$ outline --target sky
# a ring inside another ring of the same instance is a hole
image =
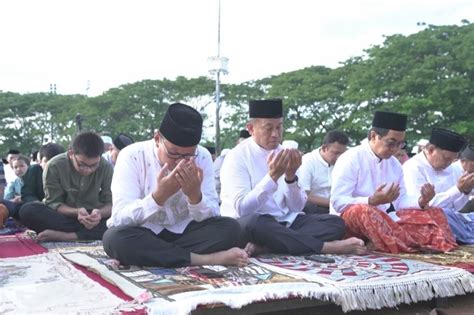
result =
[[[47,92],[54,83],[58,94],[83,94],[94,96],[121,85],[147,79],[175,79],[178,75],[190,78],[210,76],[208,58],[217,55],[218,13],[219,0],[2,0],[0,4],[0,91],[11,91],[20,93]],[[350,57],[363,55],[363,50],[383,43],[384,35],[416,33],[424,28],[418,22],[437,25],[461,25],[462,18],[474,22],[474,1],[470,0],[319,0],[221,0],[220,55],[229,58],[227,75],[221,77],[222,83],[239,83],[317,65],[334,68]]]

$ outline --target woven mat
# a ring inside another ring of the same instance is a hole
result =
[[[47,253],[23,257],[7,258],[0,260],[0,314],[109,314],[124,302],[72,266],[73,265],[66,261],[57,253]]]
[[[474,274],[474,245],[464,245],[453,251],[441,254],[410,254],[406,253],[398,254],[384,254],[389,256],[415,260],[436,264],[440,265],[451,266],[461,268],[466,270]]]
[[[297,298],[313,298],[334,303],[341,306],[344,311],[372,309],[395,306],[402,303],[410,303],[427,300],[437,297],[445,297],[463,294],[474,291],[474,277],[469,273],[461,269],[430,264],[422,262],[378,255],[352,256],[334,256],[336,263],[320,263],[293,256],[265,256],[251,259],[251,263],[245,268],[217,266],[190,267],[173,269],[161,268],[142,268],[135,266],[122,266],[105,256],[101,257],[83,253],[64,253],[65,258],[93,270],[119,287],[130,296],[143,296],[147,294],[153,298],[146,303],[150,314],[178,314],[191,312],[199,305],[221,303],[233,308],[239,308],[250,303],[272,299]]]

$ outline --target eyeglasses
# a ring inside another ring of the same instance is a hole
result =
[[[195,154],[188,154],[170,153],[168,150],[164,142],[164,138],[162,136],[160,139],[161,144],[162,144],[167,157],[173,160],[184,159],[188,160],[189,159],[194,158],[198,156],[197,149]]]
[[[78,160],[75,154],[73,154],[73,157],[76,163],[78,168],[84,170],[89,170],[93,171],[99,167],[100,163],[100,158],[99,161],[93,164],[87,164],[83,162]]]
[[[403,141],[399,142],[389,139],[381,139],[383,138],[379,136],[380,139],[383,140],[385,148],[386,147],[392,149],[399,148],[397,149],[402,149],[406,147],[406,141]]]

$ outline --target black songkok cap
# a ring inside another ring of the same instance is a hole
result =
[[[122,133],[118,135],[113,141],[114,146],[118,149],[121,150],[127,146],[135,142],[134,141],[129,135],[123,134]]]
[[[281,99],[271,99],[269,100],[253,100],[249,101],[249,118],[279,118],[283,117],[283,107]]]
[[[205,146],[205,147],[209,152],[211,155],[216,153],[215,147],[211,146]]]
[[[375,127],[399,131],[405,131],[407,123],[407,115],[398,113],[380,111],[376,111],[373,119],[372,126]]]
[[[203,120],[199,112],[193,108],[187,105],[179,103],[174,103],[169,106],[161,123],[159,130],[160,132],[167,140],[175,145],[183,147],[189,147],[197,145],[201,140]]]
[[[20,154],[20,151],[16,149],[8,149],[10,150],[6,153],[9,154]]]
[[[468,145],[462,152],[460,155],[460,159],[472,161],[474,161],[474,145]]]
[[[249,130],[244,129],[240,130],[239,137],[240,138],[249,138],[250,136],[249,132],[247,131]]]
[[[442,128],[433,128],[430,139],[430,143],[434,145],[443,150],[446,150],[452,152],[459,152],[465,147],[466,143],[465,138],[459,134]]]

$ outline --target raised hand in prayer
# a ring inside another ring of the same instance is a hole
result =
[[[267,164],[269,169],[269,176],[274,180],[272,181],[277,182],[280,177],[286,172],[288,166],[289,160],[289,155],[290,149],[284,149],[275,154],[275,150],[270,154],[267,160]]]
[[[182,191],[188,198],[189,204],[196,204],[200,202],[202,198],[201,188],[201,184],[203,179],[203,174],[202,169],[198,168],[193,158],[188,160],[181,160],[178,164],[175,169],[175,177],[180,186]]]
[[[287,181],[291,181],[295,180],[296,172],[301,165],[302,163],[302,156],[301,152],[297,149],[286,149],[289,150],[287,167],[285,173],[285,178]]]
[[[385,183],[379,186],[378,186],[376,190],[372,196],[370,196],[368,201],[369,205],[376,206],[383,204],[387,204],[392,202],[398,198],[400,193],[400,188],[398,184],[394,183],[393,183],[386,189],[387,184]]]
[[[425,183],[421,188],[420,192],[421,194],[418,200],[419,205],[422,209],[426,207],[431,200],[435,195],[436,194],[435,192],[434,185],[433,185],[429,183]]]
[[[457,186],[459,190],[460,191],[466,194],[469,194],[472,190],[474,187],[474,173],[466,173],[462,175],[458,180]]]
[[[157,186],[156,190],[151,194],[156,203],[163,206],[165,202],[181,188],[180,185],[176,179],[177,166],[170,172],[168,167],[168,163],[165,163],[159,172],[157,176]],[[178,165],[182,162],[182,160]]]

